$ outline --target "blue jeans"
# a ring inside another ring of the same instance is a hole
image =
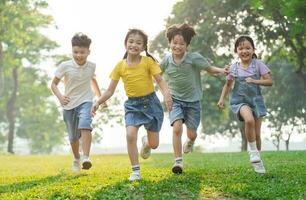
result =
[[[184,124],[186,124],[187,128],[192,129],[196,132],[198,127],[200,123],[201,113],[201,106],[200,101],[192,102],[188,102],[175,99],[173,99],[173,106],[169,116],[170,116],[170,123],[172,127],[173,125],[173,123],[178,120],[182,119]]]
[[[154,92],[150,94],[142,97],[129,97],[127,101],[126,101],[124,105],[125,111],[125,122],[126,126],[139,126],[144,125],[145,129],[154,132],[159,132],[161,128],[163,120],[164,115],[162,107],[160,102],[158,98],[155,93],[156,92]]]
[[[63,115],[64,120],[69,137],[70,144],[80,139],[81,135],[80,129],[85,129],[92,130],[92,126],[91,125],[92,121],[91,112],[92,102],[85,102],[70,110],[64,110]]]

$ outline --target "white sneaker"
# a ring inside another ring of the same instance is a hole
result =
[[[143,159],[147,159],[151,154],[151,148],[147,146],[147,140],[148,142],[147,137],[146,135],[142,137],[142,145],[141,149],[140,154]]]
[[[252,165],[254,169],[255,172],[262,174],[266,173],[266,171],[262,161],[256,163],[252,163]]]
[[[134,181],[141,180],[141,176],[140,173],[138,173],[132,172],[128,180],[130,181]]]
[[[181,174],[183,171],[183,164],[181,163],[176,163],[176,161],[172,168],[172,172],[176,174]]]
[[[256,150],[254,151],[249,151],[250,162],[252,163],[256,163],[261,162],[261,160],[259,152]]]
[[[78,159],[79,160],[75,159],[74,160],[72,164],[72,171],[75,173],[79,172],[81,169],[80,164],[80,160]]]
[[[91,168],[92,166],[92,164],[90,160],[88,159],[90,158],[84,158],[82,161],[82,169],[87,170]]]
[[[183,152],[186,154],[192,152],[193,150],[194,141],[192,141],[188,139],[187,139],[183,146]]]

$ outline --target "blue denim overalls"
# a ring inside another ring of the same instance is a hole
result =
[[[236,63],[233,67],[232,71],[235,78],[234,88],[231,92],[230,97],[230,105],[231,109],[237,116],[240,121],[243,121],[239,113],[240,109],[243,105],[248,105],[252,110],[253,115],[255,118],[259,118],[265,116],[266,114],[266,108],[264,102],[263,97],[261,93],[261,89],[259,85],[251,83],[248,83],[244,80],[248,77],[240,77],[238,75],[238,63]],[[248,76],[254,79],[260,79],[260,75],[257,68],[256,67],[256,61],[257,60],[253,59],[251,65],[254,75],[250,76]]]

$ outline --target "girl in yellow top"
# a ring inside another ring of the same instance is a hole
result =
[[[110,75],[111,81],[107,90],[92,107],[92,114],[94,115],[100,104],[102,104],[112,96],[121,77],[122,78],[126,94],[128,98],[124,105],[125,111],[125,117],[127,145],[128,152],[132,168],[132,172],[129,178],[130,181],[139,180],[141,179],[137,145],[137,137],[138,129],[143,124],[147,131],[147,135],[142,138],[141,157],[145,159],[149,157],[152,149],[156,149],[159,144],[159,132],[161,128],[163,120],[163,110],[161,104],[154,91],[152,75],[161,89],[168,111],[172,110],[172,99],[167,85],[161,75],[161,69],[155,60],[147,51],[147,45],[148,37],[142,30],[136,29],[130,29],[127,34],[124,41],[126,52],[123,59],[116,66]],[[146,56],[139,55],[144,51],[146,52]]]

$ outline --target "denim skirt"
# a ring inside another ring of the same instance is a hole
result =
[[[139,97],[129,97],[127,101],[124,103],[125,115],[125,122],[126,126],[139,126],[144,125],[145,129],[149,131],[155,132],[159,132],[161,128],[164,116],[164,114],[162,106],[155,92],[145,96]]]

